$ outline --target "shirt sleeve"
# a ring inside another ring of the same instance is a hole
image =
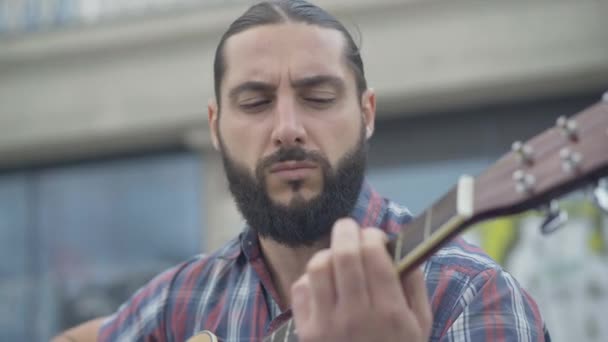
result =
[[[510,274],[501,269],[488,269],[475,276],[458,300],[448,325],[439,340],[443,342],[465,341],[469,342],[494,341],[515,341],[522,342],[551,341],[543,322],[538,307],[534,301]]]
[[[148,342],[155,341],[165,341],[166,331],[164,315],[171,284],[180,267],[176,266],[158,275],[139,290],[112,315],[107,318],[103,323],[100,329],[98,337],[98,341],[144,341]]]

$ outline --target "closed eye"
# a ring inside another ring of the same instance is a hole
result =
[[[242,103],[239,105],[243,110],[248,111],[252,111],[261,110],[272,102],[270,99],[261,99],[263,100],[258,100]]]
[[[336,99],[333,97],[304,97],[303,100],[311,107],[317,109],[326,109],[331,107],[334,103]]]
[[[326,104],[332,102],[336,99],[334,98],[325,98],[313,97],[305,98],[306,102],[307,101]]]

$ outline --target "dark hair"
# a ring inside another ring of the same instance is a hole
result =
[[[333,16],[319,7],[303,0],[272,0],[262,2],[252,6],[229,26],[228,30],[223,34],[216,50],[214,62],[214,80],[215,96],[219,108],[220,105],[220,89],[226,68],[224,53],[224,46],[227,39],[233,35],[254,27],[264,25],[282,23],[291,21],[300,22],[340,31],[346,40],[345,55],[346,59],[355,76],[357,90],[359,98],[367,88],[363,64],[359,49],[347,29]]]

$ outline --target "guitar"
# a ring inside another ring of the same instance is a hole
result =
[[[386,245],[393,258],[396,269],[402,274],[418,266],[440,248],[443,244],[474,224],[487,219],[519,213],[526,210],[543,207],[553,208],[553,200],[587,185],[597,185],[600,179],[608,175],[608,91],[602,100],[570,118],[560,117],[554,128],[550,128],[526,142],[514,142],[512,151],[501,158],[492,166],[476,177],[462,176],[456,185],[429,208],[406,225],[396,237]],[[293,342],[297,341],[295,326],[292,318],[265,338],[263,342],[274,342],[278,341]],[[601,209],[608,212],[608,190],[598,187],[595,193],[597,202]],[[216,338],[209,330],[188,339],[188,342],[218,342]],[[548,232],[555,229],[552,219],[559,218],[553,209],[549,209],[549,215],[543,229]]]

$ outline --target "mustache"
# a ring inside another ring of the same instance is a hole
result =
[[[258,165],[258,171],[264,170],[270,167],[276,163],[288,161],[309,161],[318,163],[324,165],[328,165],[328,161],[323,155],[318,152],[314,151],[307,151],[300,147],[289,147],[287,148],[281,148],[274,153],[269,156],[265,157]]]

